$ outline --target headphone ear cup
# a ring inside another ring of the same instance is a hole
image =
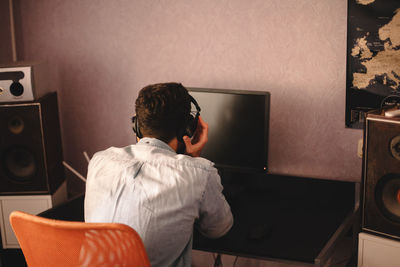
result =
[[[196,114],[196,117],[190,116],[190,117],[187,124],[186,131],[186,135],[189,135],[187,136],[192,137],[194,134],[196,130],[198,121],[198,117]]]
[[[189,95],[191,103],[195,106],[197,111],[195,115],[190,114],[189,119],[187,123],[186,130],[186,135],[189,135],[187,136],[191,137],[193,136],[195,132],[197,127],[201,109],[196,100],[190,95]]]
[[[177,135],[178,140],[183,141],[183,136],[187,136],[191,138],[192,137],[194,133],[193,126],[194,119],[192,115],[190,115],[186,123],[183,127],[178,130]]]
[[[201,111],[200,107],[194,98],[190,95],[189,94],[190,100],[190,102],[194,104],[196,108],[197,111],[195,116],[194,117],[191,113],[188,117],[188,119],[185,126],[182,127],[184,128],[179,129],[177,135],[178,140],[184,141],[183,140],[183,136],[185,136],[185,135],[191,138],[194,134],[196,130],[198,124],[198,120],[200,115],[200,111]]]
[[[138,120],[136,115],[132,117],[132,129],[135,133],[138,138],[142,138],[142,135],[139,128],[138,124]]]

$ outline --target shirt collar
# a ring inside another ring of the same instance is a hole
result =
[[[158,139],[154,138],[146,137],[142,137],[137,144],[138,145],[146,145],[156,147],[167,150],[171,152],[176,153],[169,145],[162,141]]]

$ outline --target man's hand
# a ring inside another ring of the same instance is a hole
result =
[[[191,156],[194,157],[199,157],[203,148],[207,142],[208,140],[208,125],[207,123],[203,121],[201,116],[199,116],[198,124],[195,132],[191,140],[188,136],[184,136],[183,139],[184,142],[186,147],[186,154]]]

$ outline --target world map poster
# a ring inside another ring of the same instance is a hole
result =
[[[348,0],[348,20],[347,43],[346,110],[346,126],[353,128],[362,128],[363,126],[365,112],[380,108],[382,100],[389,95],[396,94],[400,94],[400,0]]]

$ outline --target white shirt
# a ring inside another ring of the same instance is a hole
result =
[[[152,266],[191,266],[193,227],[195,223],[201,233],[212,238],[220,237],[229,231],[233,223],[233,218],[229,206],[221,192],[223,188],[217,171],[212,162],[202,158],[176,154],[166,143],[154,138],[143,138],[137,144],[121,148],[113,147],[95,154],[90,162],[87,178],[85,201],[85,222],[115,222],[127,224],[137,231],[143,241]]]

